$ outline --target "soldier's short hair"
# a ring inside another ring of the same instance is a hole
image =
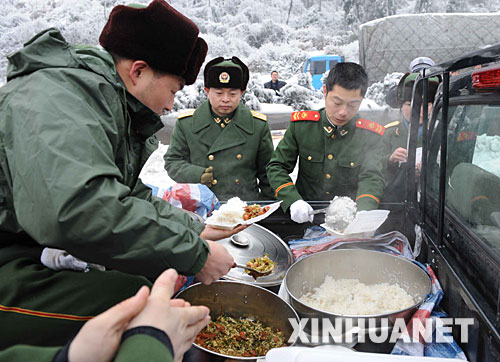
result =
[[[363,67],[356,63],[350,62],[341,62],[336,64],[334,68],[331,69],[325,82],[327,92],[331,91],[334,85],[338,85],[349,90],[361,89],[361,93],[364,97],[368,86],[368,76]]]

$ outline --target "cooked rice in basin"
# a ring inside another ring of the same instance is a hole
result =
[[[361,282],[357,279],[335,279],[330,276],[326,276],[325,281],[322,285],[307,293],[299,298],[303,302],[312,307],[331,313],[347,315],[375,315],[395,312],[410,307],[414,304],[414,300],[406,291],[396,284],[382,283],[371,285],[367,285]]]

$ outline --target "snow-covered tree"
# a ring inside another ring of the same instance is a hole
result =
[[[467,5],[466,0],[447,0],[446,7],[446,12],[449,13],[463,12],[467,12]]]

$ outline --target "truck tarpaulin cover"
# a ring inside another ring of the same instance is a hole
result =
[[[359,53],[360,63],[366,70],[369,76],[370,82],[382,81],[387,73],[398,72],[407,72],[410,63],[415,57],[424,56],[432,58],[436,64],[461,56],[466,53],[478,50],[486,46],[495,44],[499,42],[498,34],[500,30],[500,14],[457,13],[453,14],[416,14],[396,15],[374,20],[360,25],[359,30]]]

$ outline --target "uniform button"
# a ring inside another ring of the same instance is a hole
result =
[[[209,155],[208,158],[210,161],[214,160],[214,156],[213,155]]]
[[[312,160],[312,156],[308,156],[307,158],[309,161]]]
[[[360,121],[358,121],[358,125],[361,125],[363,123]]]
[[[334,157],[332,154],[330,154],[326,157],[328,157],[328,159],[332,160]]]
[[[212,182],[212,185],[216,185],[217,184],[217,180],[215,178]]]
[[[326,179],[330,179],[331,178],[331,174],[328,173],[325,175]]]
[[[353,163],[352,161],[350,164],[351,167],[354,167],[355,165],[354,161]]]
[[[221,123],[221,128],[225,128],[225,124],[223,123]]]
[[[326,195],[330,195],[330,192],[326,191],[325,193]]]
[[[335,133],[334,135],[333,133],[331,136],[332,139],[335,139],[336,137]]]
[[[242,159],[242,155],[241,154],[237,154],[236,157],[239,161],[240,160]]]
[[[239,184],[239,179],[235,179],[235,183],[238,184]]]

